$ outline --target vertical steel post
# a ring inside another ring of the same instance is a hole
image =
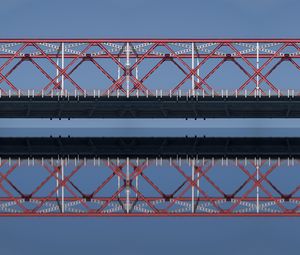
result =
[[[138,176],[137,174],[135,181],[136,190],[138,191],[139,187],[139,183]],[[137,158],[136,163],[137,167],[139,167],[139,158]],[[136,197],[137,199],[138,195],[136,192]]]
[[[195,48],[194,50],[195,43],[192,43],[192,70],[193,72],[195,67],[194,56],[194,52]],[[192,75],[192,95],[194,95],[195,81],[195,77],[193,73]]]
[[[137,175],[136,178],[136,188],[138,192],[139,186],[139,180]],[[136,192],[136,197],[138,197],[138,195]]]
[[[197,176],[197,187],[201,187],[200,186],[200,177],[199,179],[200,174],[198,171]],[[198,188],[197,189],[197,198],[199,198],[200,193]]]
[[[120,177],[118,174],[117,181],[117,187],[118,191],[119,191],[121,187],[121,182]],[[120,162],[118,157],[117,159],[117,166],[119,170],[120,168]],[[118,193],[118,197],[122,196],[120,195],[122,194]]]
[[[56,190],[57,188],[56,193],[57,199],[59,196],[59,190],[58,185],[59,187],[59,182],[58,177],[59,179],[59,174],[57,170],[56,175]]]
[[[117,183],[118,181],[117,186],[118,190],[120,190],[120,185],[121,187],[120,182],[120,176],[118,176],[118,179]],[[119,192],[118,196],[120,197],[121,194]]]
[[[194,202],[195,194],[195,190],[194,183],[195,177],[194,179],[195,175],[195,160],[193,157],[192,162],[192,212],[193,214],[195,210],[194,206],[195,208],[195,200]]]
[[[259,188],[257,184],[256,191],[256,212],[259,213]],[[259,179],[259,165],[257,164],[259,164],[257,161],[256,170],[256,180],[258,183]]]
[[[135,69],[135,77],[138,81],[138,64]],[[136,61],[137,63],[138,59],[137,57],[135,63]]]
[[[61,202],[62,209],[62,213],[64,213],[65,209],[64,192],[64,161],[65,160],[61,159],[61,177],[62,181],[61,194],[61,198],[62,204]]]
[[[57,76],[56,82],[58,85],[59,81],[59,70],[56,66],[56,78]],[[60,62],[59,60],[60,60],[57,56],[56,63],[58,67]],[[58,54],[61,52],[61,48],[59,47],[57,55]]]
[[[259,64],[259,43],[257,43],[256,48],[256,69],[258,70],[260,65]],[[256,80],[256,89],[258,93],[259,90],[259,76],[257,73]]]
[[[117,67],[117,78],[119,81],[121,74],[120,76],[121,70],[121,69],[119,65]],[[118,61],[121,62],[119,57]]]
[[[130,79],[129,75],[130,65],[130,47],[128,42],[127,41],[126,48],[126,95],[128,99],[129,95],[129,89],[130,83],[129,85]]]
[[[197,76],[200,77],[200,69],[198,67],[197,71]],[[196,62],[197,68],[199,64],[199,59],[197,56],[197,60]],[[200,83],[200,79],[198,77],[197,82]]]
[[[129,171],[129,157],[127,157],[126,164],[126,212],[129,213],[130,207],[130,187],[129,180],[130,182]]]
[[[63,73],[64,70],[64,41],[62,44],[62,52],[61,67]],[[65,90],[64,83],[64,74],[62,74],[61,81],[61,85],[62,95],[64,95],[64,88]]]

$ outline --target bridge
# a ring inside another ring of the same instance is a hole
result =
[[[165,138],[73,138],[63,137],[41,138],[0,138],[0,216],[77,216],[110,217],[123,216],[127,217],[138,216],[211,216],[215,217],[222,216],[300,216],[300,195],[299,174],[300,138]]]
[[[299,97],[300,39],[0,39],[0,117],[12,118],[215,118],[266,117],[295,118],[300,116]]]
[[[300,39],[0,39],[0,118],[249,118],[300,118],[300,99],[298,79],[300,67]],[[63,137],[10,138],[0,138],[0,216],[127,216],[300,216],[300,191],[299,178],[300,138],[276,138],[164,137],[159,138],[131,137],[85,137],[81,138]]]

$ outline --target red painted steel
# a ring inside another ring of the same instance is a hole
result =
[[[49,95],[53,93],[74,94],[127,95],[153,96],[163,92],[171,95],[177,95],[182,93],[212,95],[220,95],[224,93],[240,95],[259,95],[264,96],[270,94],[282,95],[284,91],[289,94],[289,90],[299,90],[296,84],[291,84],[297,79],[291,73],[297,74],[300,69],[300,39],[0,39],[0,90],[2,95]],[[236,81],[230,81],[231,77],[237,77]],[[33,80],[25,81],[30,75]],[[280,81],[281,77],[285,77],[285,82]],[[291,71],[286,68],[287,64]]]
[[[43,159],[37,160],[1,159],[0,178],[0,216],[118,216],[245,216],[300,216],[300,204],[299,161],[291,158],[286,160],[278,159],[197,159],[193,158],[183,159],[96,159]]]

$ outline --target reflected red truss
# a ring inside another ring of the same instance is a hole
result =
[[[300,188],[298,167],[300,163],[294,159],[250,159],[197,159],[193,158],[181,159],[98,159],[79,159],[30,159],[26,160],[18,159],[1,159],[0,178],[0,216],[300,216]]]

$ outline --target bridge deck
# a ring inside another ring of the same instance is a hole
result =
[[[37,97],[20,96],[22,97],[14,97],[2,96],[0,99],[0,118],[300,118],[300,96],[290,97],[286,96],[256,97],[245,97],[241,96],[237,97],[232,96],[226,97],[217,96],[213,97],[178,97],[174,96],[170,97],[166,96],[158,97],[107,97],[95,97],[91,96],[81,97]]]
[[[264,158],[269,157],[275,158],[280,157],[291,157],[300,158],[300,138],[253,138],[245,137],[239,138],[193,137],[172,137],[157,138],[145,137],[128,137],[124,138],[120,137],[108,137],[102,138],[98,137],[80,138],[57,137],[43,138],[25,138],[0,138],[0,157],[5,158],[9,157],[13,158],[42,157],[63,157],[67,156],[74,157],[85,157],[89,158],[98,157],[134,157],[160,157],[165,158],[181,156],[182,157],[188,156],[193,157],[215,157],[219,158],[224,157],[234,158],[251,157],[260,157]]]

